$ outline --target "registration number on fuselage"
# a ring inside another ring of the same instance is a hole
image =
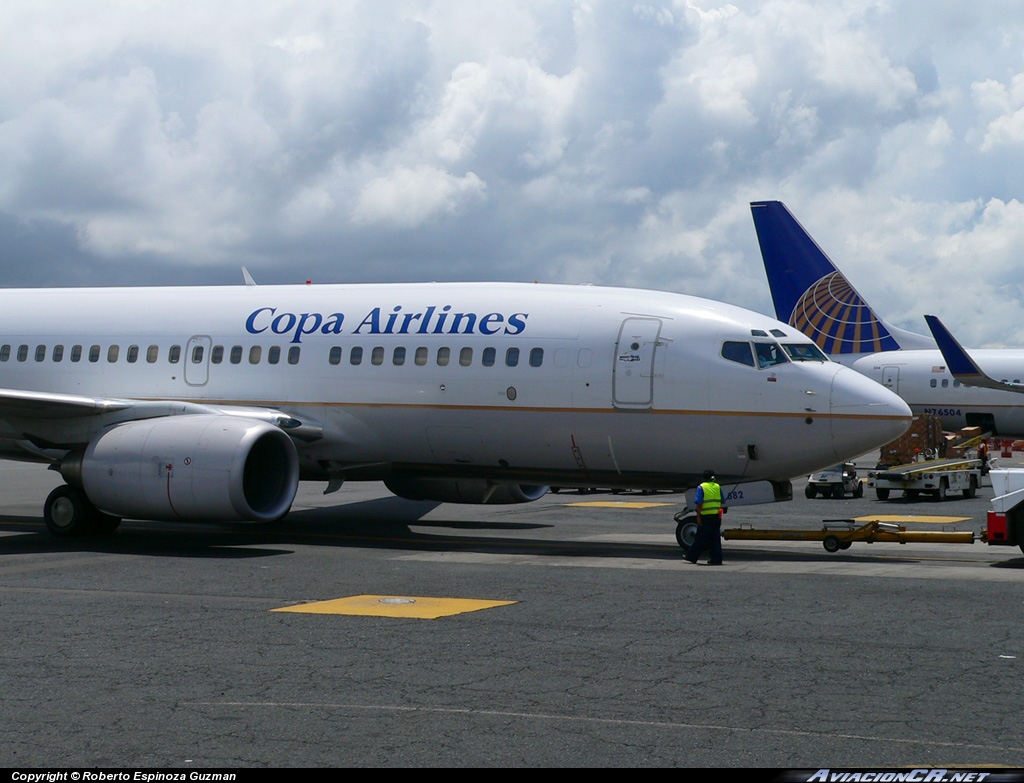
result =
[[[959,417],[963,415],[961,409],[951,408],[923,408],[922,413],[938,416],[945,416],[950,417],[954,416]]]

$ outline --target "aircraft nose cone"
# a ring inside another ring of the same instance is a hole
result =
[[[830,398],[831,423],[833,443],[837,459],[843,461],[859,456],[894,440],[908,429],[912,421],[912,412],[903,400],[885,387],[851,369],[841,367],[833,379]]]

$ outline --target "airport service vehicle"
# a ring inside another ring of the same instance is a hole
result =
[[[858,477],[855,464],[851,462],[847,462],[810,474],[804,495],[808,498],[813,498],[820,494],[822,497],[840,499],[850,494],[855,498],[862,498],[864,490],[863,484]]]
[[[964,498],[973,498],[981,484],[982,464],[980,459],[955,458],[944,460],[931,460],[884,468],[868,472],[868,486],[874,489],[879,500],[888,500],[892,491],[901,491],[905,497],[913,499],[925,493],[939,500],[946,500],[951,493],[961,493]]]
[[[991,545],[1019,546],[1024,552],[1024,469],[1016,468],[993,468],[989,473],[995,493],[987,517],[986,542]]]
[[[971,356],[959,361],[950,357],[947,346],[956,342],[937,335],[934,316],[926,316],[933,338],[899,329],[882,320],[780,201],[758,201],[750,204],[777,317],[802,331],[834,360],[845,364],[886,386],[907,401],[914,413],[938,415],[945,430],[954,431],[974,426],[991,435],[1024,435],[1024,407],[1015,395],[1024,392],[1024,351],[1015,349],[988,349],[971,351]]]
[[[300,479],[324,481],[328,493],[353,480],[376,480],[403,498],[466,503],[520,503],[538,499],[548,487],[694,488],[707,468],[715,469],[725,490],[743,499],[791,497],[790,478],[850,458],[894,438],[911,424],[910,410],[894,393],[829,359],[798,330],[749,310],[685,295],[628,289],[508,283],[460,283],[258,286],[246,274],[246,286],[0,290],[0,456],[46,463],[66,480],[43,504],[45,524],[56,536],[113,531],[121,518],[221,522],[275,521],[288,513]]]

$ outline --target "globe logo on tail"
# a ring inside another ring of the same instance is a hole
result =
[[[868,353],[898,349],[898,344],[875,314],[856,291],[837,270],[821,278],[810,287],[797,302],[789,319],[790,324],[812,339],[825,353],[830,355]]]

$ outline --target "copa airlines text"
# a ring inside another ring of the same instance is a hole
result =
[[[439,308],[433,305],[427,307],[421,312],[402,312],[402,305],[396,305],[384,318],[384,326],[381,325],[382,314],[380,306],[373,308],[352,331],[353,334],[419,334],[444,334],[519,335],[525,330],[528,313],[514,313],[508,316],[498,312],[487,313],[479,317],[475,313],[451,312],[452,306],[447,304]],[[326,335],[344,333],[345,314],[338,312],[329,314],[278,312],[276,307],[263,307],[250,314],[245,323],[246,331],[255,335],[269,331],[278,335],[291,335],[290,343],[299,344],[304,336],[318,333]]]

